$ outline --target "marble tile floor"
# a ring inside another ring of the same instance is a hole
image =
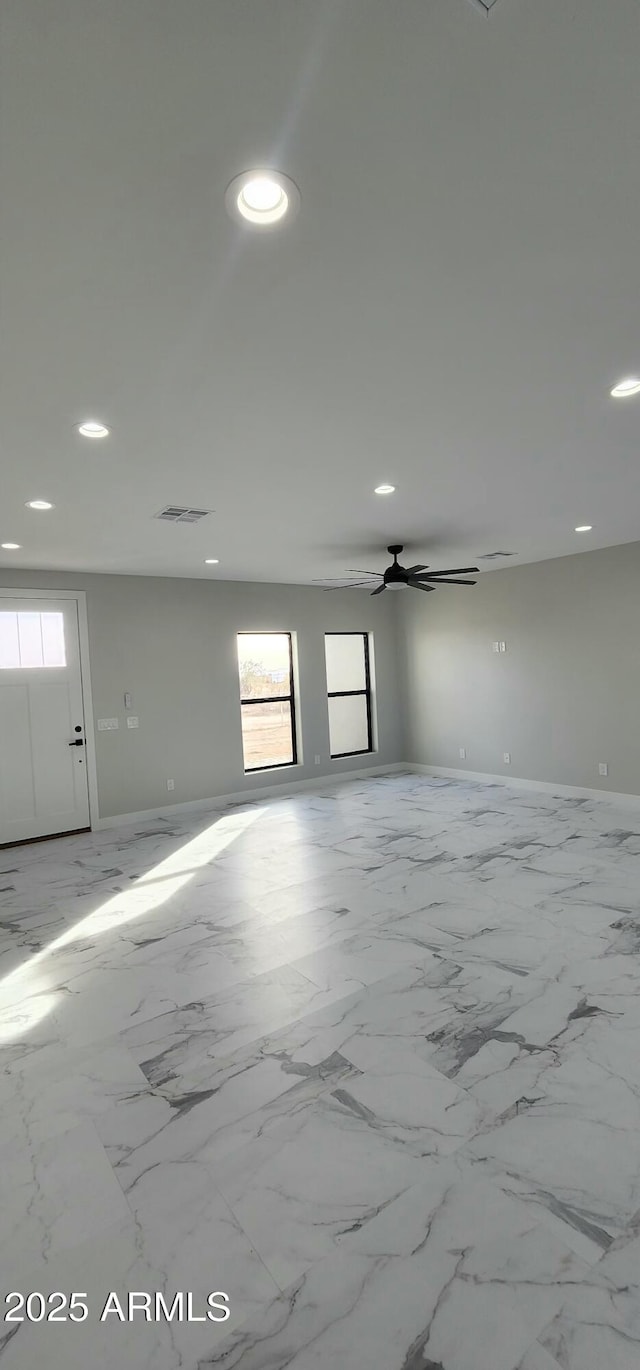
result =
[[[113,1370],[512,1370],[637,1370],[640,1365],[640,812],[597,801],[402,773],[0,852],[0,1151],[2,1300],[10,1291],[84,1294],[87,1320],[1,1322],[1,1370],[80,1370],[90,1364]],[[99,1317],[112,1290],[126,1307],[127,1291],[191,1294],[195,1320]],[[226,1291],[232,1315],[222,1323],[205,1319],[208,1293]]]

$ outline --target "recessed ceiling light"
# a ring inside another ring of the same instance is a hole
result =
[[[282,173],[269,170],[252,170],[235,177],[227,189],[225,198],[228,210],[233,217],[241,219],[257,226],[268,227],[279,223],[285,216],[292,217],[299,209],[300,195],[294,183]]]
[[[27,501],[27,507],[36,510],[50,510],[54,508],[53,504],[44,500]]]
[[[575,533],[582,533],[592,531],[592,525],[580,525],[575,528]]]
[[[78,432],[83,436],[92,439],[98,439],[103,438],[109,435],[109,428],[102,423],[96,420],[86,420],[78,425]]]
[[[611,396],[615,398],[626,398],[640,393],[640,378],[636,377],[627,377],[616,384],[611,390]]]
[[[374,492],[378,495],[389,495],[395,491],[395,486],[388,484],[383,484],[375,488]]]
[[[1,545],[2,549],[7,550],[19,550],[22,545],[11,542],[7,542],[2,544]]]
[[[215,564],[219,564],[219,559],[209,558],[205,560],[205,564],[210,565]]]

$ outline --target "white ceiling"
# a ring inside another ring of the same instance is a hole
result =
[[[614,380],[640,368],[637,290],[639,237],[640,3],[630,0],[500,0],[487,19],[466,0],[3,0],[1,26],[1,539],[23,543],[21,553],[0,552],[0,565],[304,582],[351,567],[384,568],[387,542],[400,541],[436,566],[456,565],[499,547],[527,562],[640,538],[640,399],[615,403],[607,393]],[[264,235],[233,225],[224,208],[225,187],[237,172],[262,163],[279,167],[297,181],[303,200],[295,223]],[[163,525],[151,516],[174,501],[213,509],[211,518],[196,526]],[[113,435],[101,444],[81,440],[72,425],[86,416],[105,418]],[[24,509],[34,496],[56,503],[48,515]],[[398,486],[388,500],[372,494],[382,480]],[[575,536],[577,523],[593,523],[593,534]]]

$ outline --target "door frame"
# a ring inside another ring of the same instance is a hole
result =
[[[0,586],[0,599],[62,600],[75,601],[77,610],[80,670],[85,732],[85,750],[87,771],[89,816],[90,828],[94,830],[99,819],[97,770],[93,715],[93,709],[89,654],[89,643],[86,592],[81,590],[57,590],[49,588],[17,588]]]

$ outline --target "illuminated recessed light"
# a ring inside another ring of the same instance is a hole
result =
[[[256,226],[268,227],[279,223],[285,216],[292,217],[299,207],[300,197],[297,187],[288,177],[279,172],[264,170],[246,171],[234,179],[227,188],[226,197],[227,208],[233,217],[238,217]]]
[[[2,549],[7,550],[20,550],[21,545],[11,542],[7,542],[2,544],[1,545]]]
[[[210,565],[215,565],[219,564],[219,559],[209,558],[205,560],[205,564]]]
[[[374,492],[378,495],[389,495],[395,492],[395,486],[388,484],[383,484],[375,488]]]
[[[103,438],[109,435],[109,428],[102,423],[96,420],[86,420],[78,425],[78,432],[83,436],[92,439],[98,439]]]
[[[27,501],[27,507],[36,510],[50,510],[54,508],[53,504],[44,500]]]
[[[587,532],[592,531],[592,525],[580,525],[575,528],[575,533],[583,533]]]
[[[617,398],[626,398],[640,393],[640,378],[636,377],[627,377],[616,384],[610,392],[612,397]]]

